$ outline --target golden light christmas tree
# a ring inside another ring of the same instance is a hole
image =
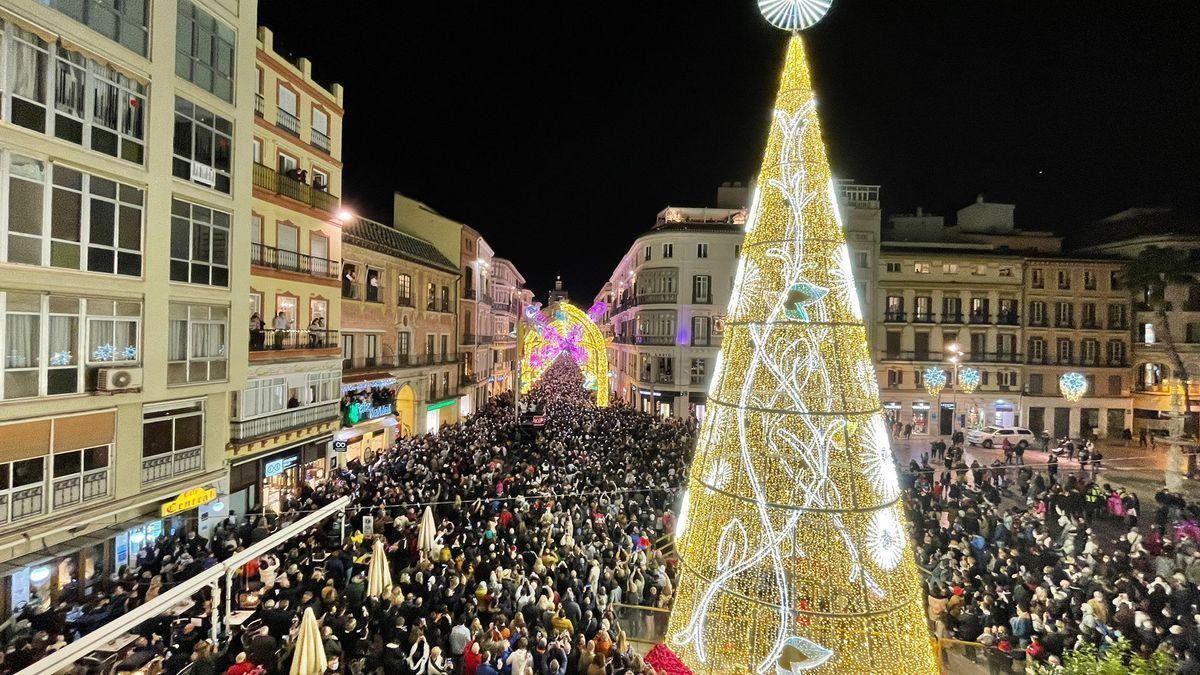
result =
[[[936,673],[937,668],[924,617],[921,588],[899,499],[900,488],[881,411],[878,389],[819,123],[803,43],[797,34],[789,42],[772,125],[748,220],[722,344],[679,519],[676,544],[682,563],[666,642],[695,673]],[[759,0],[771,22],[793,30],[813,22],[810,5],[824,0]],[[772,19],[778,5],[801,9]]]

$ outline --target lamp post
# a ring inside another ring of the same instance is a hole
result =
[[[956,341],[945,347],[947,352],[950,354],[949,360],[953,367],[953,392],[952,402],[953,408],[952,431],[952,436],[958,421],[957,396],[960,387],[959,380],[959,369],[964,353],[960,346]]]

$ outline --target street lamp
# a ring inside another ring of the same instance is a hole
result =
[[[957,342],[953,342],[945,347],[945,351],[950,354],[948,361],[953,364],[954,372],[952,384],[954,393],[952,400],[953,409],[952,428],[952,433],[954,432],[957,421],[958,414],[957,405],[957,395],[960,388],[959,375],[959,371],[964,352],[961,347]]]

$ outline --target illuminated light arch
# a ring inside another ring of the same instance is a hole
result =
[[[521,346],[521,393],[527,393],[550,365],[561,355],[568,354],[582,370],[585,388],[595,391],[597,405],[604,407],[609,404],[609,383],[607,353],[608,342],[595,322],[607,310],[604,302],[598,302],[586,312],[567,302],[559,302],[548,308],[548,315],[535,305],[527,307],[523,316],[524,334]]]

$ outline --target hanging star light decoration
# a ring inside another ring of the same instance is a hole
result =
[[[1060,390],[1063,395],[1068,401],[1075,402],[1079,401],[1086,393],[1088,384],[1084,374],[1077,372],[1067,372],[1060,376],[1059,381]]]
[[[937,366],[928,366],[922,373],[925,387],[930,396],[936,397],[943,389],[947,383],[947,372],[943,369]]]
[[[965,367],[960,369],[959,374],[959,387],[961,391],[967,394],[973,393],[981,383],[982,379],[982,374],[978,369],[971,367]]]

